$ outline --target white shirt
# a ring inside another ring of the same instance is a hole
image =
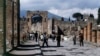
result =
[[[39,36],[42,38],[40,39],[43,39],[43,35]]]

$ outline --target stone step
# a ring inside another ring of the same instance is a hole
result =
[[[28,56],[33,55],[42,55],[41,50],[14,50],[8,53],[11,55],[20,56],[27,56],[30,55]]]
[[[18,47],[36,47],[41,45],[38,44],[30,45],[26,45],[22,44]]]
[[[39,47],[18,47],[15,49],[20,50],[37,50],[41,48]]]
[[[9,52],[9,55],[12,56],[42,56],[42,54],[40,46],[38,43],[39,42],[30,41],[26,41],[28,42],[24,42],[24,44],[19,45],[21,46],[15,47],[17,48]]]

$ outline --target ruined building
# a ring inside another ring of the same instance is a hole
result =
[[[60,31],[61,29],[62,34],[66,35],[71,34],[72,30],[72,28],[76,25],[74,23],[61,20],[56,19],[58,18],[53,18],[49,19],[48,16],[48,12],[46,11],[27,11],[27,15],[26,19],[28,22],[28,26],[30,30],[29,32],[36,32],[37,31],[41,33],[46,32],[49,34],[52,34],[53,31],[57,33],[59,28]],[[32,26],[32,27],[31,28],[31,26]]]

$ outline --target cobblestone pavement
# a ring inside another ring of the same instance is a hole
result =
[[[61,43],[61,47],[58,47],[56,46],[57,42],[55,41],[53,42],[52,40],[48,40],[49,47],[40,47],[42,44],[42,42],[38,41],[40,42],[29,41],[25,42],[24,46],[25,44],[26,46],[27,47],[20,46],[22,47],[16,47],[19,49],[15,50],[14,50],[11,52],[10,53],[15,55],[24,56],[24,55],[31,56],[100,56],[100,52],[99,54],[100,50],[100,47],[97,47],[93,45],[86,43],[85,43],[83,47],[80,47],[78,41],[76,45],[73,45],[73,42],[70,40],[66,41],[62,41]],[[32,45],[30,46],[29,46],[27,45]],[[31,46],[33,45],[35,46]]]
[[[79,43],[78,41],[76,45],[73,45],[73,42],[71,40],[67,41],[62,41],[61,43],[61,47],[56,47],[56,41],[54,42],[51,40],[48,41],[50,47],[41,48],[42,51],[44,56],[100,56],[100,52],[99,54],[100,50],[100,47],[97,47],[87,43],[86,42],[82,48],[81,46],[80,48]]]

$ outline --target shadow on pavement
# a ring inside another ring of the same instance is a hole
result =
[[[42,55],[45,56],[66,56],[64,55]]]
[[[22,46],[20,47],[36,47],[40,45],[38,44],[34,44],[36,45],[21,45],[18,47]]]
[[[41,50],[44,52],[55,52],[57,50]]]
[[[47,46],[49,47],[45,46],[41,46],[41,48],[51,48],[55,47],[53,48],[60,47],[65,47],[63,46]]]
[[[39,53],[27,55],[15,55],[7,53],[7,56],[43,56],[42,53]]]

